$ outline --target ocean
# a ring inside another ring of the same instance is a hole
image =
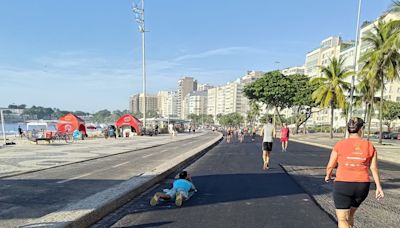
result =
[[[8,135],[17,135],[18,133],[18,126],[20,126],[25,132],[26,130],[26,123],[5,123],[4,127],[5,129],[5,134]],[[0,122],[0,135],[4,134],[3,133],[2,129],[3,129],[1,125],[1,120]]]

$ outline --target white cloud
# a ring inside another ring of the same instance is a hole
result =
[[[173,60],[178,62],[182,61],[194,59],[205,58],[216,56],[238,54],[246,52],[246,53],[253,52],[258,52],[258,50],[250,47],[224,47],[226,48],[221,48],[210,50],[204,52],[193,54],[189,54],[178,57]]]

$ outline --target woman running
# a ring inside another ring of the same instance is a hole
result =
[[[354,215],[357,209],[366,198],[369,192],[370,180],[368,172],[368,168],[370,169],[376,186],[376,191],[375,196],[378,200],[384,197],[384,195],[380,181],[377,158],[377,152],[372,143],[362,139],[364,121],[360,118],[353,118],[348,122],[347,126],[350,138],[339,141],[333,148],[326,170],[325,182],[329,182],[332,178],[332,171],[337,165],[336,178],[334,183],[333,196],[335,205],[339,228],[351,228],[354,224]]]
[[[286,123],[284,123],[282,128],[281,129],[281,140],[282,148],[282,152],[286,152],[287,151],[289,136],[289,128],[288,128]]]

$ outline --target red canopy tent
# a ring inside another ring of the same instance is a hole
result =
[[[59,122],[57,125],[57,129],[59,132],[66,133],[73,133],[76,129],[80,131],[83,134],[87,134],[84,120],[75,115],[71,113],[69,113],[59,118]]]
[[[141,123],[137,118],[129,114],[126,114],[118,119],[115,123],[116,127],[120,128],[124,126],[130,126],[134,128],[138,136],[139,134],[140,136],[141,128],[140,130]]]

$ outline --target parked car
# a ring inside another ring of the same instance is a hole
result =
[[[389,132],[382,132],[382,138],[385,139],[391,139],[391,133]],[[379,133],[378,134],[379,136]]]
[[[400,140],[400,132],[394,132],[390,133],[390,139],[395,139]]]

